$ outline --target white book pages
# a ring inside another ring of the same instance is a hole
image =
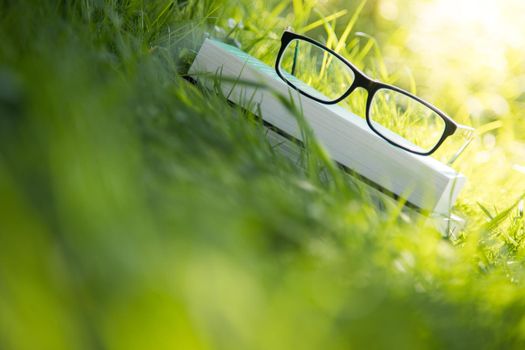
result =
[[[302,136],[295,116],[276,97],[275,92],[290,97],[299,108],[316,137],[335,161],[366,179],[375,186],[406,200],[412,205],[425,211],[447,215],[466,181],[466,177],[431,157],[412,154],[389,144],[371,130],[364,119],[337,105],[324,105],[298,93],[278,77],[273,67],[267,65],[236,48],[214,40],[206,39],[188,73],[206,86],[211,87],[216,79],[227,78],[221,82],[220,87],[229,100],[259,115],[263,120],[291,137],[301,140]],[[232,80],[250,81],[265,87],[232,82]]]

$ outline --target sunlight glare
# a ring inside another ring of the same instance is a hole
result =
[[[524,42],[524,35],[522,15],[525,10],[525,2],[518,0],[504,0],[500,1],[482,0],[437,0],[432,2],[418,3],[415,13],[419,14],[414,30],[409,42],[413,49],[424,50],[428,59],[444,59],[472,64],[478,69],[483,67],[500,72],[506,70],[507,66],[505,51],[506,47],[523,48]]]
[[[525,13],[525,0],[503,0],[499,1],[485,0],[436,0],[428,2],[419,2],[414,5],[412,13],[417,15],[408,34],[408,46],[419,58],[429,75],[432,87],[454,83],[456,87],[464,86],[479,87],[478,91],[487,91],[487,86],[495,92],[497,87],[508,83],[509,77],[516,68],[516,58],[525,53],[525,30],[523,24],[523,13]],[[508,111],[506,104],[501,103],[502,97],[498,96],[488,96],[484,104],[497,105],[493,110],[500,115]]]

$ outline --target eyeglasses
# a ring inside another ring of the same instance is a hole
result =
[[[278,76],[300,93],[318,102],[325,104],[334,104],[343,100],[359,87],[365,89],[368,93],[366,104],[366,122],[373,131],[389,143],[414,154],[429,155],[435,152],[448,137],[458,132],[462,132],[467,141],[452,158],[451,162],[455,160],[472,139],[474,129],[457,123],[436,107],[412,94],[397,87],[371,79],[340,55],[327,47],[307,37],[285,30],[281,39],[281,47],[278,53],[275,66]]]

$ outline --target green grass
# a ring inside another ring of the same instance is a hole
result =
[[[443,239],[438,232],[402,212],[399,206],[387,204],[382,211],[366,192],[336,170],[315,140],[310,139],[299,167],[268,145],[263,126],[252,116],[229,104],[219,95],[199,89],[181,78],[207,32],[229,42],[238,41],[245,50],[270,63],[281,31],[288,23],[336,46],[341,42],[352,43],[339,49],[370,74],[390,82],[403,82],[406,78],[392,73],[373,38],[355,34],[357,26],[374,28],[373,18],[354,16],[357,2],[347,7],[349,13],[321,9],[310,1],[293,1],[293,6],[275,1],[82,1],[72,4],[66,1],[30,2],[0,1],[0,292],[0,349],[155,349],[426,348],[522,348],[525,342],[524,264],[524,219],[518,203],[525,192],[521,174],[510,169],[522,160],[524,121],[518,117],[523,102],[520,95],[508,93],[509,115],[471,119],[465,112],[453,115],[485,132],[463,157],[460,168],[471,180],[458,201],[458,209],[468,220],[467,228],[457,240]],[[485,85],[481,83],[462,93],[445,87],[432,92],[445,109],[462,111],[462,100]],[[228,28],[228,18],[243,19],[244,27]],[[514,64],[507,75],[524,73]],[[496,139],[497,147],[489,147],[489,134]]]

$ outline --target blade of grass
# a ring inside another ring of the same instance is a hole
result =
[[[283,2],[278,3],[270,13],[270,18],[274,18],[280,15],[289,4],[289,3],[285,1],[281,1]]]
[[[335,52],[339,52],[345,45],[345,43],[356,23],[364,7],[367,2],[367,0],[363,0],[359,5],[355,11],[347,25],[344,30],[340,38],[339,37],[339,42],[337,46],[336,46],[334,50]]]
[[[479,202],[476,202],[477,204],[486,216],[491,220],[495,219],[494,218],[494,217],[486,207]]]
[[[170,0],[168,3],[160,12],[150,25],[151,28],[153,28],[162,18],[167,16],[172,8],[174,7],[174,2]]]
[[[329,21],[331,21],[341,17],[347,14],[348,11],[345,9],[337,12],[333,14],[328,16],[324,16],[320,15],[321,18],[299,29],[298,28],[298,32],[303,33],[305,33],[321,26],[325,23]],[[318,13],[318,10],[314,12]]]
[[[511,205],[500,213],[495,216],[491,221],[484,226],[485,229],[489,231],[494,231],[499,225],[505,221],[512,211],[525,197],[525,193],[524,193]]]

